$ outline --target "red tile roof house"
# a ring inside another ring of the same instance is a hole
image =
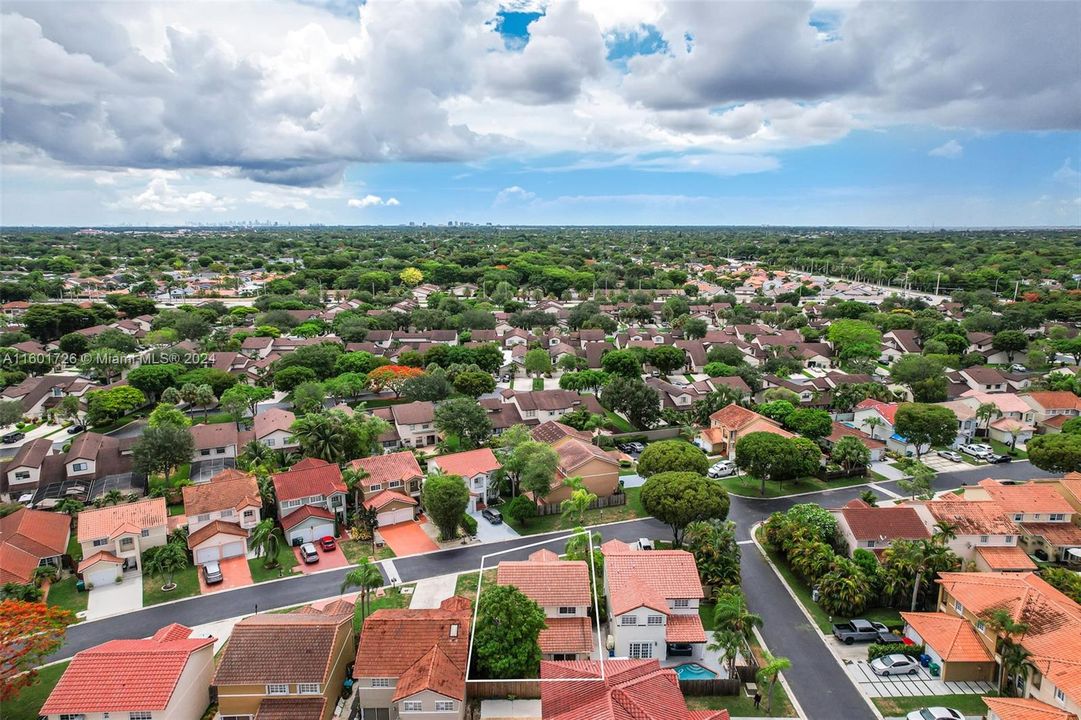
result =
[[[196,564],[202,564],[227,558],[245,556],[248,550],[247,539],[251,531],[261,520],[262,503],[257,481],[253,475],[230,469],[217,474],[207,483],[182,487],[183,499],[189,534],[187,543]]]
[[[78,566],[78,571],[88,586],[114,582],[123,569],[141,569],[141,555],[148,548],[164,545],[167,541],[168,515],[164,498],[153,498],[125,504],[85,510],[78,514],[77,525],[77,539],[81,546],[83,559]]]
[[[973,562],[979,571],[1018,571],[1035,569],[1035,565],[1020,544],[1023,530],[1019,524],[1014,522],[998,503],[988,500],[962,500],[954,497],[913,505],[928,528],[939,522],[949,523],[957,537],[947,542],[949,548],[965,562]]]
[[[29,584],[33,579],[33,572],[38,566],[51,565],[59,569],[70,537],[70,521],[67,515],[23,508],[0,519],[0,584],[8,583]]]
[[[888,547],[897,539],[922,540],[928,539],[932,536],[920,516],[914,508],[907,506],[883,507],[873,507],[857,498],[838,510],[830,511],[837,518],[838,530],[847,543],[850,556],[858,547],[876,553]]]
[[[704,654],[706,637],[698,612],[699,603],[704,596],[693,554],[680,550],[639,551],[621,542],[608,542],[601,547],[605,557],[604,588],[608,606],[609,634],[613,636],[615,657],[667,661],[669,644],[691,645],[691,658],[701,662]],[[724,668],[710,668],[723,674]]]
[[[688,710],[674,669],[661,669],[657,660],[607,660],[602,669],[600,663],[595,661],[558,662],[541,661],[541,672],[541,687],[542,720],[707,720],[729,720],[728,710]],[[596,682],[586,681],[582,678],[597,678]]]
[[[497,584],[513,586],[538,604],[545,612],[547,627],[541,631],[538,642],[544,660],[588,660],[599,642],[588,613],[592,605],[590,571],[586,562],[561,560],[551,551],[543,549],[531,554],[527,561],[502,561],[497,566]]]
[[[337,522],[345,521],[347,489],[342,479],[340,468],[323,460],[307,458],[290,467],[289,471],[272,476],[278,507],[278,515],[288,543],[309,542],[328,535],[336,536]]]
[[[128,640],[113,640],[76,654],[41,708],[40,714],[48,720],[122,718],[130,720],[158,718],[173,720],[200,720],[210,704],[209,686],[214,669],[214,637],[193,638],[191,629],[175,623],[159,629],[150,639]]]
[[[293,412],[280,408],[271,408],[256,415],[253,422],[253,435],[254,439],[275,450],[282,449],[291,450],[299,447],[299,443],[293,437],[290,429],[296,418]]]
[[[379,609],[364,620],[353,675],[362,718],[414,717],[419,718],[463,718],[472,608],[469,600],[460,596],[454,596],[443,601],[438,609]]]
[[[754,432],[768,432],[788,438],[797,437],[772,420],[750,410],[733,403],[712,414],[710,418],[710,427],[702,430],[699,435],[707,452],[725,455],[730,459],[735,457],[735,448],[739,439]]]
[[[376,508],[380,527],[413,520],[418,503],[424,475],[414,455],[407,450],[393,453],[352,460],[348,465],[353,469],[364,471],[368,475],[362,480],[364,504]]]
[[[492,481],[493,474],[503,466],[489,447],[475,450],[439,456],[428,460],[429,471],[461,476],[469,489],[470,497],[468,512],[477,512],[482,506],[499,497],[498,488]]]
[[[990,479],[978,482],[978,487],[966,487],[965,499],[979,500],[986,497],[997,503],[1003,513],[1022,528],[1022,542],[1025,550],[1041,559],[1057,562],[1079,562],[1070,549],[1081,549],[1081,529],[1074,521],[1075,509],[1052,483],[1029,482],[1018,485],[1006,485]]]

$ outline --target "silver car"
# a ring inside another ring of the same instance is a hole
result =
[[[940,706],[924,708],[909,712],[906,717],[906,720],[964,720],[964,715],[958,710]]]
[[[205,584],[210,585],[222,582],[223,578],[219,563],[216,561],[211,561],[202,566]]]
[[[875,674],[882,676],[913,674],[918,672],[919,665],[917,661],[911,657],[903,654],[890,654],[878,658],[870,663],[870,667]]]
[[[963,462],[963,458],[957,452],[949,451],[938,451],[937,454],[938,456],[951,461],[957,463]]]

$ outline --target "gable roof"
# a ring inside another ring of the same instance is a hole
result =
[[[854,410],[867,410],[871,409],[875,410],[888,422],[892,425],[895,424],[895,416],[899,405],[896,403],[887,403],[871,398],[867,398],[856,405]]]
[[[213,645],[216,638],[191,638],[191,629],[174,623],[161,629],[151,639],[131,640],[113,640],[76,654],[40,710],[43,715],[71,714],[147,710],[163,710],[168,704],[192,653]]]
[[[992,662],[993,657],[976,633],[971,624],[962,617],[932,612],[902,612],[901,616],[915,631],[925,643],[947,662]]]
[[[235,625],[222,653],[213,680],[213,685],[259,685],[267,683],[327,683],[335,659],[332,653],[336,637],[344,626],[351,624],[352,616],[302,613],[256,614],[243,619]]]
[[[362,484],[367,488],[377,484],[386,487],[390,481],[397,480],[405,481],[410,479],[423,477],[423,473],[414,455],[408,451],[398,452],[361,458],[350,461],[349,466],[354,469],[363,470],[369,476],[362,480]]]
[[[259,413],[255,416],[253,424],[254,436],[257,438],[261,438],[275,431],[284,431],[288,432],[293,423],[296,419],[294,413],[282,408],[274,407]]]
[[[590,443],[577,439],[572,438],[555,448],[558,459],[558,468],[561,473],[566,476],[572,475],[574,471],[592,460],[599,460],[609,465],[618,466],[620,462],[600,448]]]
[[[378,510],[393,502],[398,502],[410,505],[417,505],[418,503],[415,498],[393,490],[382,490],[375,495],[363,501],[364,506]]]
[[[322,720],[326,704],[326,697],[292,697],[290,698],[265,698],[260,701],[254,720]]]
[[[702,598],[704,594],[693,555],[683,550],[622,551],[614,546],[605,551],[605,572],[609,589],[609,601],[614,615],[619,615],[634,609],[645,606],[664,613],[668,612],[668,599],[681,598]]]
[[[34,570],[43,558],[53,557],[65,554],[70,532],[70,519],[64,514],[22,508],[11,514],[0,519],[0,583],[15,582],[22,584],[30,582]]]
[[[188,536],[187,545],[189,549],[193,549],[218,534],[224,534],[239,537],[247,537],[248,532],[237,524],[221,520],[215,520],[203,526]]]
[[[884,540],[907,539],[914,540],[930,538],[931,534],[924,525],[915,509],[907,506],[883,507],[842,507],[840,513],[856,540]]]
[[[273,475],[273,481],[277,500],[279,501],[309,497],[315,495],[329,496],[336,493],[346,493],[347,489],[342,480],[341,472],[338,466],[313,458],[306,458],[291,467],[289,471]]]
[[[280,519],[282,526],[285,530],[289,530],[306,520],[313,517],[318,518],[332,520],[336,519],[334,513],[321,506],[309,504],[305,504]]]
[[[736,430],[748,424],[757,418],[762,417],[757,413],[734,403],[732,403],[710,415],[710,420],[712,425],[726,428],[730,430]]]
[[[230,475],[219,474],[213,477],[210,482],[184,486],[182,490],[184,509],[188,517],[228,509],[239,510],[245,507],[262,507],[257,479],[252,475],[235,471]]]
[[[589,443],[591,439],[590,433],[583,431],[579,431],[569,426],[554,420],[548,420],[534,427],[530,430],[530,434],[533,440],[548,444],[552,444],[565,437],[570,437],[582,440]]]
[[[992,711],[999,720],[1078,720],[1078,715],[1031,698],[995,697],[985,697],[981,698],[990,711]]]
[[[498,564],[496,584],[513,586],[542,607],[575,606],[590,606],[591,600],[589,570],[585,561],[567,561],[550,558],[546,555],[539,555],[535,553],[526,561],[503,561]]]
[[[105,537],[114,537],[119,534],[166,526],[168,517],[165,498],[161,497],[141,500],[137,502],[80,511],[78,515],[77,530],[77,538],[80,543]]]
[[[457,475],[468,478],[483,473],[491,472],[503,467],[490,448],[479,448],[479,449],[439,456],[432,459],[443,472],[449,475]]]
[[[989,494],[1002,508],[1005,513],[1055,513],[1072,514],[1074,510],[1067,500],[1056,490],[1053,484],[1030,482],[1019,485],[1006,485],[991,479],[986,479],[979,482],[979,486]]]

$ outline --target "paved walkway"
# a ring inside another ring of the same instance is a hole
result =
[[[893,467],[886,461],[876,462],[871,464],[870,469],[888,479],[893,481],[905,478],[907,475],[901,471]]]
[[[441,602],[454,594],[458,576],[453,574],[418,580],[415,586],[409,607],[415,609],[438,608]]]
[[[629,475],[621,475],[620,479],[623,483],[623,488],[635,488],[644,485],[646,478],[636,474],[631,474]]]

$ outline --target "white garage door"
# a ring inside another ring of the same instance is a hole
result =
[[[244,541],[238,541],[236,542],[231,542],[224,545],[222,549],[222,558],[238,557],[245,553]]]
[[[218,561],[220,558],[220,547],[215,545],[215,546],[200,548],[196,551],[195,558],[196,564],[203,564],[214,561]]]
[[[412,508],[407,507],[401,509],[384,512],[379,514],[379,525],[384,526],[409,521],[413,519],[413,512]]]
[[[104,564],[90,569],[84,575],[84,582],[98,587],[115,583],[115,579],[117,575],[116,566],[109,564]]]
[[[311,542],[322,537],[334,535],[334,524],[329,521],[324,521],[315,524],[309,527],[298,527],[290,531],[290,541],[294,538],[300,538],[305,542]]]

